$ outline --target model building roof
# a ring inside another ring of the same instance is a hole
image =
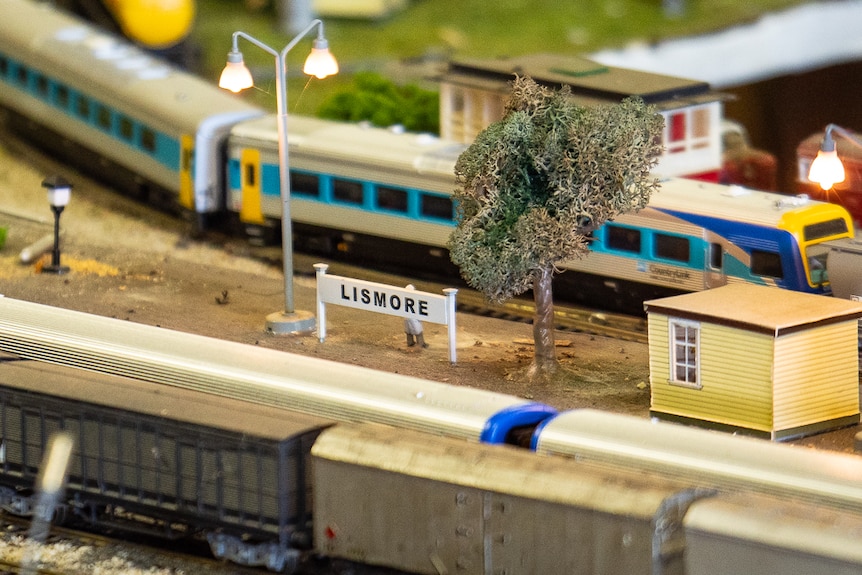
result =
[[[580,57],[545,54],[539,54],[509,58],[487,60],[469,59],[452,61],[442,80],[448,83],[497,91],[509,91],[509,84],[515,75],[529,76],[538,83],[554,87],[569,86],[575,99],[582,105],[614,103],[630,96],[639,96],[647,103],[656,105],[661,108],[670,102],[675,102],[673,107],[684,105],[708,102],[724,99],[725,95],[712,90],[706,82],[608,66]]]
[[[862,303],[820,295],[809,294],[780,288],[747,284],[732,284],[699,292],[646,301],[644,305],[647,312],[665,314],[670,316],[725,325],[736,328],[779,336],[798,331],[862,317]]]

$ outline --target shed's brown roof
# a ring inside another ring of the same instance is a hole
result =
[[[862,303],[828,296],[803,293],[779,288],[746,284],[732,284],[703,291],[646,301],[644,305],[647,313],[659,313],[675,317],[732,326],[750,331],[772,334],[776,337],[797,331],[849,320],[862,318]]]

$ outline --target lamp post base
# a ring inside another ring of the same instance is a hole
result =
[[[282,311],[269,314],[266,318],[266,331],[273,334],[280,335],[298,332],[305,332],[312,331],[316,325],[316,318],[311,312],[303,311],[296,311],[289,313]]]
[[[68,273],[71,269],[67,266],[63,265],[55,265],[46,265],[41,268],[42,273],[50,273],[59,275]]]

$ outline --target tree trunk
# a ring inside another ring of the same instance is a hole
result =
[[[531,377],[541,377],[553,374],[558,366],[555,347],[554,330],[553,295],[552,287],[553,269],[546,268],[536,272],[533,283],[533,289],[536,312],[533,325],[534,343],[534,360],[530,370]]]

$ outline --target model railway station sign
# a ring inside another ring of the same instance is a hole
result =
[[[458,290],[453,288],[443,290],[445,295],[441,295],[362,280],[327,274],[328,265],[320,263],[315,264],[317,283],[317,330],[320,343],[326,339],[326,304],[332,304],[432,323],[448,325],[450,363],[456,363],[455,298]]]

